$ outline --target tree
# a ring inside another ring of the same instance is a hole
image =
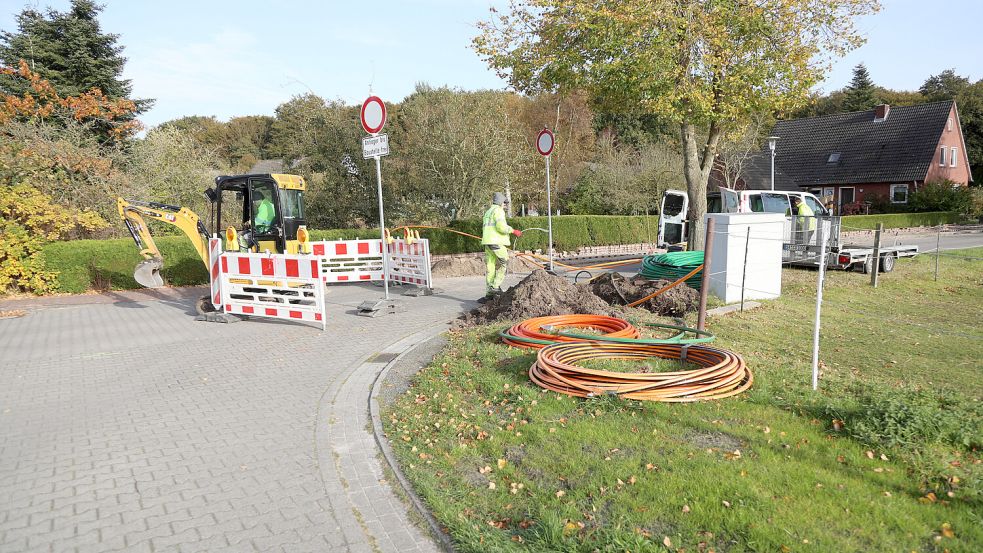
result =
[[[876,87],[871,79],[868,70],[862,62],[853,68],[853,77],[850,84],[844,90],[846,94],[843,101],[842,109],[847,112],[860,111],[864,111],[873,108],[878,102],[876,95]]]
[[[120,122],[127,123],[151,107],[154,100],[145,99],[135,100],[130,98],[132,86],[129,80],[120,78],[126,61],[122,54],[123,47],[117,44],[119,35],[102,33],[97,17],[102,7],[89,0],[73,0],[71,7],[66,13],[49,9],[45,14],[28,8],[17,16],[18,32],[0,31],[0,62],[7,67],[18,67],[21,60],[26,61],[29,69],[51,84],[56,93],[61,97],[80,96],[95,90],[110,100],[124,100],[132,102],[134,109]],[[22,95],[30,91],[30,84],[9,76],[0,76],[0,93]],[[114,131],[113,126],[104,122],[95,126],[94,131],[106,140]]]
[[[584,90],[593,98],[601,111],[659,114],[678,127],[682,144],[684,172],[690,199],[689,220],[702,222],[707,206],[706,187],[722,133],[753,113],[792,109],[802,104],[827,67],[829,58],[858,46],[863,40],[852,24],[855,17],[878,10],[878,0],[773,0],[768,2],[696,0],[529,0],[478,24],[482,33],[474,39],[474,48],[512,87],[527,92]],[[704,232],[697,227],[691,247],[702,248]]]
[[[918,91],[930,102],[955,99],[970,87],[971,83],[968,78],[957,75],[953,69],[947,69],[937,75],[933,75],[927,78]]]

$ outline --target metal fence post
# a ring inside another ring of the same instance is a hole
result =
[[[876,288],[878,283],[881,240],[881,236],[883,228],[883,223],[878,223],[878,226],[875,235],[873,254],[871,265],[872,268],[871,273],[871,285]]]
[[[706,308],[707,298],[710,282],[710,263],[714,241],[715,219],[711,218],[707,221],[706,229],[704,253],[704,264],[701,285],[697,327],[699,331],[705,330]]]
[[[746,240],[744,256],[743,262],[742,277],[741,302],[741,312],[744,312],[745,294],[746,272],[748,250],[749,252],[749,245],[750,225],[746,229]]]
[[[828,236],[827,231],[825,226],[821,226],[821,245],[822,249],[819,261],[819,270],[817,282],[817,290],[813,340],[812,371],[812,389],[817,391],[819,374],[818,364],[821,310],[826,264],[826,254]]]

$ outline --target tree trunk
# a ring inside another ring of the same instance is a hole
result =
[[[687,185],[687,192],[689,200],[689,207],[687,215],[690,230],[688,244],[689,250],[703,250],[705,235],[704,221],[707,209],[707,186],[721,133],[721,127],[715,122],[711,122],[706,143],[701,150],[697,143],[696,127],[691,123],[685,122],[681,124],[684,165],[684,174]]]

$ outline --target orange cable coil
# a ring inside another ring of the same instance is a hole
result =
[[[535,363],[529,368],[529,377],[535,384],[552,391],[578,397],[590,397],[608,394],[615,394],[628,399],[669,402],[691,402],[726,398],[748,390],[754,378],[740,354],[723,349],[705,346],[670,344],[636,344],[580,342],[555,344],[539,350]],[[646,373],[626,373],[584,368],[577,364],[589,360],[607,359],[620,360],[641,360],[653,357],[665,359],[678,359],[683,358],[698,365],[700,369]]]
[[[545,316],[528,319],[509,328],[500,334],[504,342],[510,345],[523,348],[538,349],[554,343],[583,341],[577,338],[568,337],[541,331],[546,327],[552,326],[557,327],[588,328],[600,331],[605,336],[623,338],[640,338],[640,331],[626,320],[609,316],[597,315],[573,314],[571,315]]]

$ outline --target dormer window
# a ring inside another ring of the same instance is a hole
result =
[[[827,163],[837,163],[840,159],[841,153],[839,152],[834,152],[830,154],[828,158]]]

